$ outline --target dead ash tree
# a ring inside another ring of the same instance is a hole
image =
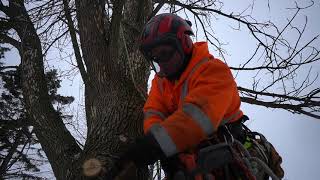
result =
[[[251,72],[255,73],[252,86],[239,87],[243,102],[274,108],[279,108],[313,117],[319,118],[319,88],[314,86],[317,78],[311,70],[302,82],[298,84],[297,75],[306,67],[318,63],[319,52],[315,45],[318,35],[302,45],[303,37],[307,23],[297,27],[293,21],[301,11],[307,11],[308,7],[295,6],[296,13],[288,21],[287,25],[281,28],[269,21],[261,22],[254,19],[254,14],[234,13],[225,13],[222,1],[202,0],[175,1],[171,0],[121,0],[117,1],[109,0],[102,1],[78,0],[74,1],[64,0],[32,1],[12,0],[6,4],[2,0],[0,5],[1,17],[0,39],[2,44],[9,43],[18,50],[21,58],[22,78],[22,89],[28,113],[31,118],[37,136],[49,160],[57,179],[85,179],[82,165],[89,159],[97,159],[100,163],[99,172],[106,172],[118,155],[124,151],[129,141],[142,134],[142,122],[143,118],[142,109],[147,93],[147,81],[150,69],[138,50],[137,40],[146,21],[159,12],[173,12],[194,20],[195,31],[203,31],[208,42],[223,56],[228,51],[223,49],[221,38],[214,35],[214,27],[211,28],[212,19],[218,16],[236,22],[250,32],[248,36],[256,40],[257,45],[250,59],[245,62],[230,68],[240,75],[244,72]],[[84,84],[85,100],[84,108],[88,131],[85,145],[81,147],[67,129],[60,115],[56,114],[48,96],[48,90],[45,86],[44,70],[47,56],[54,47],[63,53],[66,46],[72,46],[73,52],[67,52],[73,61],[70,61],[71,71],[79,72]],[[287,40],[285,35],[288,30],[298,32],[294,42]],[[262,83],[261,76],[268,74],[271,80],[268,84]],[[147,179],[145,171],[141,170],[137,175],[136,179]],[[137,172],[133,170],[126,174]]]

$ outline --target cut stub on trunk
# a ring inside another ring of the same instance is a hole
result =
[[[103,172],[105,171],[105,170],[102,165],[102,164],[98,159],[92,158],[93,159],[86,160],[83,165],[82,167],[83,169],[83,174],[88,177],[95,177],[99,175]]]

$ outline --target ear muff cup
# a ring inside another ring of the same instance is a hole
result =
[[[183,34],[183,35],[180,41],[181,43],[182,48],[185,54],[190,54],[192,50],[193,43],[189,35]]]

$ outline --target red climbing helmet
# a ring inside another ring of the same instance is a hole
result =
[[[168,77],[176,75],[186,63],[186,56],[191,54],[193,44],[190,35],[193,35],[193,32],[191,28],[191,22],[184,19],[174,14],[167,13],[157,15],[150,19],[143,29],[140,41],[140,49],[143,54],[147,60],[151,62],[154,69],[158,74],[158,75]]]

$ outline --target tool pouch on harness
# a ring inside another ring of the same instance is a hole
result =
[[[233,161],[233,156],[230,148],[232,148],[226,143],[219,143],[221,144],[212,145],[202,149],[198,152],[197,165],[199,167],[192,172],[194,174],[200,173],[205,174],[209,173],[214,169],[223,167]]]
[[[191,170],[187,168],[181,169],[175,172],[173,176],[168,178],[168,179],[173,180],[210,180],[214,177],[211,174],[213,170],[220,169],[221,167],[225,167],[233,161],[233,156],[231,151],[231,147],[226,143],[218,143],[220,144],[211,145],[203,148],[198,151],[196,158],[197,159],[195,168]]]
[[[282,160],[281,156],[279,154],[271,143],[260,133],[256,132],[252,132],[248,129],[246,129],[247,138],[245,143],[244,144],[244,145],[249,152],[251,156],[256,157],[260,159],[268,165],[275,175],[279,178],[283,178],[284,176],[284,172],[281,166]]]
[[[211,139],[199,145],[198,150],[194,155],[194,167],[190,172],[190,168],[186,168],[175,173],[174,180],[215,179],[259,179],[257,180],[269,179],[269,175],[273,179],[278,179],[283,177],[284,173],[280,165],[282,160],[277,152],[270,142],[269,143],[262,134],[250,131],[243,123],[244,120],[238,122],[226,125],[220,128],[217,133],[215,133]]]
[[[282,168],[281,167],[282,159],[281,157],[272,144],[260,133],[251,131],[244,123],[246,121],[250,119],[248,117],[244,115],[241,120],[238,121],[238,122],[227,125],[227,129],[229,129],[231,134],[233,135],[235,139],[239,140],[243,146],[249,153],[251,157],[257,158],[264,162],[267,166],[266,168],[271,169],[273,174],[277,176],[279,178],[283,178],[284,176],[284,172]],[[268,179],[268,176],[262,173],[263,174],[256,174],[258,180],[259,179]],[[259,170],[261,171],[261,166]],[[270,174],[271,172],[269,172],[269,176]]]
[[[281,166],[282,160],[282,158],[278,153],[271,143],[270,144],[270,152],[269,157],[270,155],[270,160],[269,165],[273,171],[279,178],[283,178],[284,176],[284,171]]]
[[[183,180],[207,180],[220,179],[229,180],[238,179],[255,180],[254,176],[249,173],[251,173],[249,169],[245,163],[241,158],[239,154],[230,143],[226,143],[222,142],[223,143],[214,144],[200,149],[197,153],[197,158],[196,164],[197,164],[196,168],[191,171],[187,172]]]

